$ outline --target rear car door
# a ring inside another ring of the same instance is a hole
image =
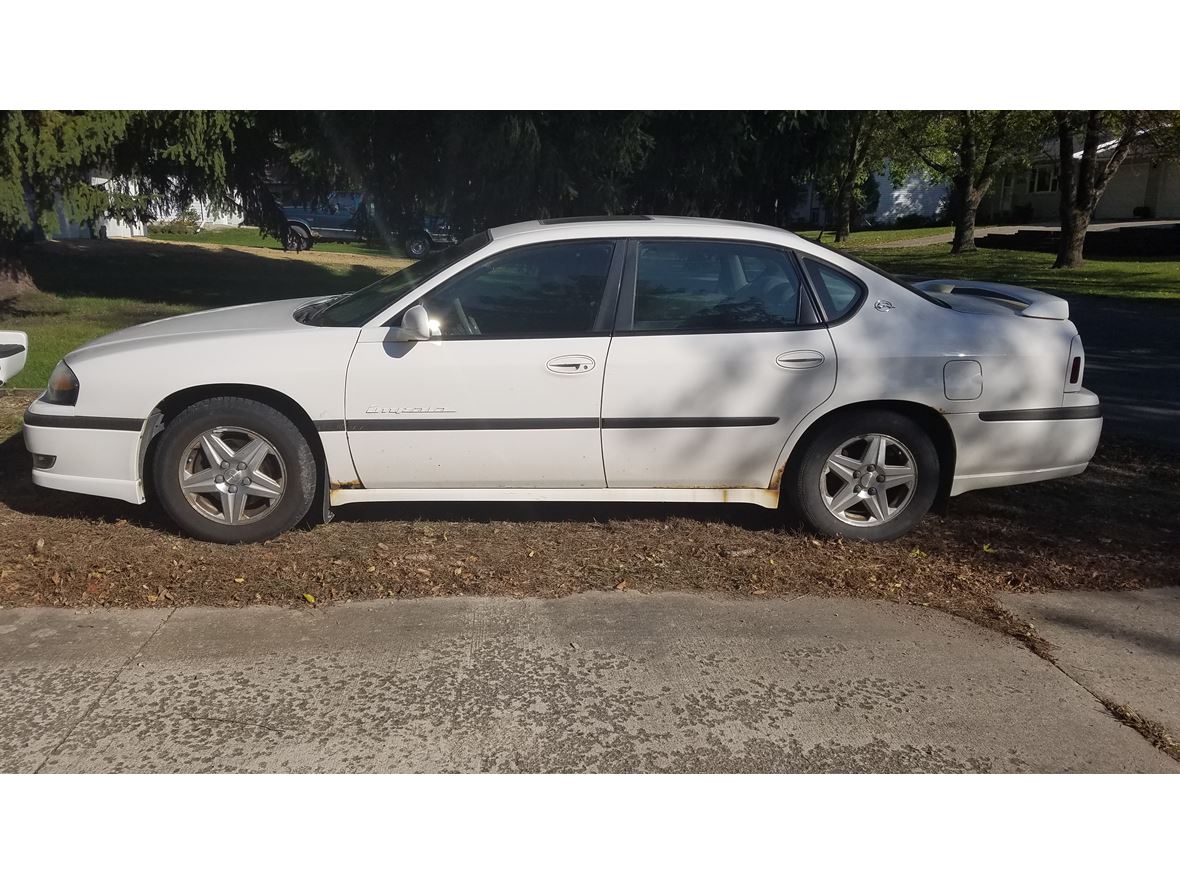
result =
[[[346,412],[349,442],[359,477],[367,488],[604,487],[599,426],[603,377],[623,262],[623,249],[611,239],[560,241],[500,251],[425,294],[419,301],[428,312],[434,333],[427,341],[397,342],[388,328],[364,328],[348,369]]]
[[[654,239],[630,242],[615,334],[611,347],[603,391],[602,438],[607,483],[611,487],[768,487],[784,442],[801,419],[830,396],[835,386],[836,362],[831,336],[818,318],[793,255],[786,249],[764,244],[732,241]]]

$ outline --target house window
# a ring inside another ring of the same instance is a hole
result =
[[[1039,166],[1030,170],[1028,193],[1053,193],[1058,191],[1058,170],[1052,166]]]

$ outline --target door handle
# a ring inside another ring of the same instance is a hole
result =
[[[776,359],[776,363],[779,367],[787,369],[804,369],[818,367],[825,361],[824,355],[818,351],[808,350],[800,350],[780,354]]]
[[[596,365],[594,360],[589,356],[576,354],[557,357],[549,360],[546,365],[547,370],[557,374],[578,374],[592,371]]]

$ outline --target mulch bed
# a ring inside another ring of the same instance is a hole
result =
[[[557,597],[589,589],[628,592],[679,590],[767,597],[807,594],[879,598],[938,608],[1019,633],[993,601],[997,591],[1123,590],[1180,583],[1180,471],[1158,469],[1176,459],[1106,441],[1088,472],[1078,478],[974,493],[952,499],[946,516],[929,516],[910,536],[877,546],[818,539],[788,527],[773,513],[745,506],[613,505],[357,505],[341,509],[330,525],[294,531],[261,545],[228,548],[182,538],[156,509],[34,488],[20,434],[4,437],[16,427],[28,396],[0,397],[0,606],[322,605],[340,600],[470,594]]]

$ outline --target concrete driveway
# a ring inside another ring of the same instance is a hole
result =
[[[340,605],[317,611],[268,608],[105,611],[14,609],[0,611],[0,765],[4,771],[496,771],[737,772],[1178,771],[1180,765],[1112,716],[1080,682],[1011,639],[930,609],[845,599],[731,600],[683,594],[617,593],[587,593],[561,600],[453,598]]]

